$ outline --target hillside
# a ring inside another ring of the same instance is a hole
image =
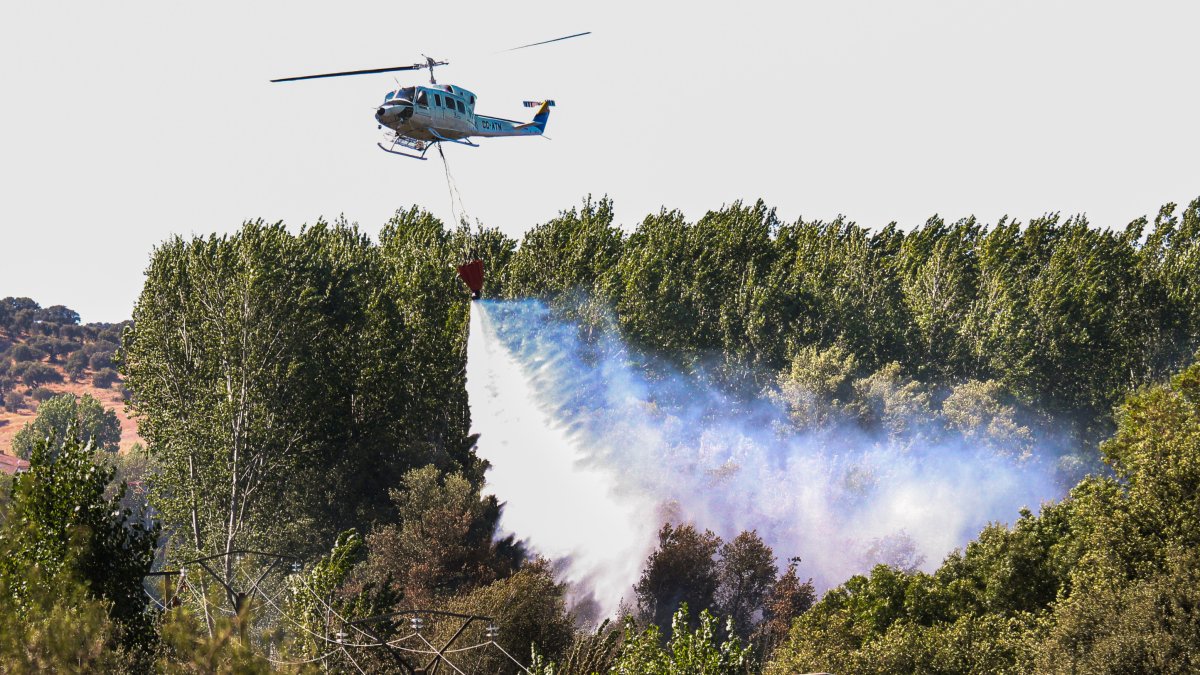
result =
[[[12,438],[25,424],[34,420],[41,401],[58,394],[90,395],[115,412],[121,427],[120,450],[124,452],[140,441],[136,424],[125,411],[123,383],[111,365],[124,324],[80,324],[78,314],[61,305],[43,308],[30,298],[0,298],[0,452],[10,455]]]

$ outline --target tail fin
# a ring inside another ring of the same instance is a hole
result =
[[[537,128],[540,132],[544,132],[549,116],[549,108],[555,106],[554,100],[547,100],[545,101],[524,101],[524,107],[538,107],[538,110],[533,119],[531,125]]]

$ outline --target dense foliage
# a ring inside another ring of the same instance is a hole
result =
[[[757,393],[803,349],[842,349],[864,374],[897,363],[903,374],[925,383],[996,382],[1030,408],[1070,426],[1082,443],[1095,443],[1111,430],[1109,411],[1132,388],[1162,377],[1185,364],[1200,343],[1200,199],[1181,210],[1169,203],[1152,220],[1138,219],[1119,231],[1093,228],[1082,216],[1046,215],[1023,224],[1006,218],[990,228],[971,218],[949,223],[938,217],[906,233],[893,225],[874,231],[844,220],[783,222],[761,202],[750,207],[736,202],[690,223],[676,210],[647,216],[627,237],[614,225],[611,202],[590,200],[529,232],[506,266],[490,265],[489,274],[501,274],[504,297],[556,297],[572,308],[579,303],[563,290],[583,290],[612,309],[623,332],[640,346],[692,368],[711,367],[714,356],[730,384],[743,383]]]
[[[126,345],[123,366],[141,431],[157,462],[156,490],[164,520],[195,553],[266,545],[305,553],[345,528],[375,521],[390,506],[387,492],[407,470],[429,464],[468,471],[478,480],[480,470],[469,451],[465,394],[462,387],[462,346],[466,307],[458,298],[449,259],[449,238],[436,221],[412,211],[387,224],[377,247],[352,227],[319,224],[293,236],[280,225],[249,223],[234,236],[170,240],[155,251]],[[290,527],[281,529],[274,515],[283,512]]]
[[[91,449],[81,441],[72,425],[62,438],[54,434],[34,441],[29,471],[14,479],[11,496],[0,516],[0,613],[19,627],[13,636],[30,641],[23,656],[5,649],[0,660],[17,659],[3,668],[32,669],[54,666],[60,658],[76,659],[80,664],[103,660],[103,649],[145,650],[152,642],[152,621],[142,583],[151,566],[158,541],[158,529],[145,514],[122,507],[125,485],[109,495],[113,471],[93,463]],[[70,612],[78,610],[79,625],[71,625]],[[58,625],[67,629],[56,635]]]
[[[1199,667],[1200,365],[1190,365],[1200,344],[1200,200],[1112,231],[1053,214],[1024,223],[932,220],[909,232],[891,226],[872,231],[847,221],[786,223],[762,203],[729,205],[690,222],[677,211],[653,213],[628,233],[615,223],[611,201],[590,199],[514,240],[493,229],[452,229],[419,209],[398,212],[374,242],[344,221],[299,229],[250,221],[232,235],[170,239],[154,251],[131,326],[80,326],[77,313],[19,298],[0,299],[0,388],[6,407],[20,406],[61,372],[108,385],[120,368],[147,453],[107,459],[86,454],[80,437],[110,444],[111,424],[85,400],[51,398],[27,434],[33,469],[17,480],[5,509],[0,573],[0,669],[262,671],[271,668],[390,673],[429,659],[462,625],[429,609],[486,617],[462,630],[462,640],[475,646],[452,657],[465,672],[593,673],[898,672],[1190,672]],[[889,561],[818,596],[797,558],[781,561],[753,529],[726,540],[683,518],[662,526],[620,628],[581,629],[552,561],[530,558],[514,540],[496,535],[501,505],[483,489],[486,464],[475,456],[464,384],[467,301],[452,266],[476,255],[488,261],[485,296],[542,298],[584,327],[614,327],[638,349],[748,399],[766,394],[798,429],[833,430],[854,423],[887,437],[932,444],[950,435],[1018,463],[1029,459],[1036,439],[1052,435],[1073,489],[1065,500],[988,527],[929,574],[903,545],[883,557]],[[186,571],[160,587],[143,586],[159,532],[129,506],[144,503],[112,485],[109,462],[139,473],[164,536],[158,566]],[[147,592],[169,608],[151,614]]]

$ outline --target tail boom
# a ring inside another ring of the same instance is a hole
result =
[[[532,121],[527,123],[522,123],[507,119],[480,115],[476,114],[476,131],[475,135],[483,137],[523,136],[543,134],[549,117],[549,108],[555,105],[553,101],[530,102],[526,100],[525,104],[528,108],[538,104],[539,108]]]

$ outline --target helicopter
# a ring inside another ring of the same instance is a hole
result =
[[[314,79],[429,69],[429,85],[401,87],[385,94],[383,102],[376,109],[374,115],[380,129],[388,128],[388,145],[377,143],[379,148],[391,154],[422,160],[431,146],[445,142],[480,147],[471,138],[543,136],[549,116],[549,108],[555,106],[554,100],[523,101],[525,108],[538,108],[531,121],[523,122],[475,113],[476,94],[460,86],[437,83],[433,69],[450,64],[424,55],[424,61],[410,65],[279,78],[270,81],[274,83]],[[589,31],[515,47],[506,51],[512,51],[588,35]]]

